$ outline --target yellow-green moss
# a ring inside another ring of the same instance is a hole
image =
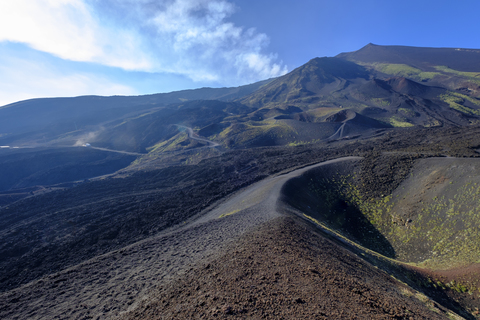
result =
[[[240,211],[241,210],[237,209],[235,210],[234,210],[230,212],[223,214],[222,214],[217,218],[223,218],[227,216],[232,215]]]
[[[414,110],[406,108],[398,108],[398,111],[401,112],[407,116],[411,117],[415,117],[416,116],[416,112]]]
[[[161,142],[151,147],[147,148],[148,153],[156,153],[169,151],[173,151],[178,148],[178,144],[179,144],[187,140],[188,140],[188,136],[186,132],[181,132],[169,139]]]
[[[321,139],[313,139],[315,140],[307,141],[296,141],[288,143],[287,145],[291,147],[303,145],[314,144],[319,142],[323,140]]]
[[[434,68],[445,73],[455,74],[455,75],[467,78],[469,80],[479,85],[480,85],[480,73],[476,72],[464,72],[452,69],[446,66],[437,66]]]
[[[387,120],[389,124],[390,124],[394,127],[413,127],[414,125],[402,117],[394,116]]]
[[[297,132],[292,128],[283,122],[274,120],[270,120],[268,121],[251,121],[246,123],[240,124],[226,128],[219,134],[219,138],[224,139],[230,137],[235,137],[236,143],[241,144],[245,143],[258,137],[266,136],[270,135],[276,138],[292,139],[297,136]]]
[[[425,261],[417,263],[420,266],[435,269],[447,269],[480,262],[480,231],[479,227],[480,215],[480,183],[467,183],[461,186],[451,183],[443,187],[448,194],[452,194],[452,197],[441,196],[433,197],[429,203],[420,203],[419,211],[410,219],[404,216],[404,211],[397,212],[396,203],[400,200],[391,194],[376,199],[365,197],[350,175],[338,175],[331,178],[310,182],[309,189],[319,195],[325,203],[325,210],[330,210],[339,199],[343,199],[348,205],[357,208],[365,217],[390,243],[396,250],[408,252],[409,248],[416,248],[420,243],[427,248]],[[457,286],[457,290],[472,290]],[[406,262],[411,262],[408,257],[404,257]]]
[[[443,94],[439,96],[440,99],[449,104],[450,108],[454,109],[460,112],[470,115],[475,115],[479,116],[480,114],[480,110],[473,109],[465,106],[463,104],[465,100],[467,100],[475,104],[476,105],[480,106],[480,102],[476,101],[473,99],[467,96],[458,93],[450,92],[449,93]]]
[[[385,73],[391,75],[404,77],[422,81],[432,79],[436,76],[441,74],[437,72],[425,72],[421,70],[405,64],[398,64],[376,63],[372,64],[366,64],[369,66],[380,72]]]
[[[373,98],[372,100],[375,104],[379,106],[384,107],[390,106],[391,102],[389,100],[380,98]]]

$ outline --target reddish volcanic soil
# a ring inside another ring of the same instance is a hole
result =
[[[452,270],[440,270],[434,271],[422,269],[418,269],[417,271],[424,276],[432,280],[437,286],[441,284],[448,296],[462,305],[467,307],[470,313],[475,316],[476,319],[480,318],[480,297],[478,294],[478,290],[480,282],[480,263],[476,263],[465,267],[450,269]],[[446,286],[450,286],[450,288],[445,288]]]
[[[178,280],[160,289],[132,311],[125,315],[123,319],[226,319],[231,318],[246,319],[447,319],[446,310],[423,296],[418,294],[329,240],[319,235],[315,228],[296,218],[284,216],[268,221],[253,231],[244,235],[240,240],[230,247],[226,254],[207,264],[197,266]]]

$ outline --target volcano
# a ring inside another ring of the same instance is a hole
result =
[[[312,60],[281,77],[235,88],[208,88],[134,97],[88,97],[37,99],[17,102],[0,108],[0,317],[4,319],[258,319],[262,318],[329,319],[479,319],[480,247],[480,197],[480,50],[453,48],[420,48],[369,44],[357,51]]]

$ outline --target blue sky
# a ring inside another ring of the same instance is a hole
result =
[[[281,75],[305,63],[314,57],[333,56],[341,52],[354,51],[367,44],[445,47],[480,48],[479,23],[480,1],[474,0],[453,1],[429,0],[403,1],[367,0],[341,0],[329,1],[315,0],[51,0],[16,0],[0,2],[0,106],[25,99],[40,97],[89,95],[132,95],[165,92],[209,86],[214,87],[235,86]]]

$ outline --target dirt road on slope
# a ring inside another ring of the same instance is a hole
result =
[[[193,129],[192,128],[181,125],[175,125],[180,129],[182,129],[186,131],[188,135],[189,138],[195,140],[207,143],[208,145],[206,146],[212,148],[215,147],[219,146],[221,145],[213,141],[201,137],[194,133]]]
[[[97,147],[87,147],[93,149],[102,151],[118,153],[123,154],[130,155],[141,156],[146,155],[141,153],[132,152],[117,150],[110,149]]]

